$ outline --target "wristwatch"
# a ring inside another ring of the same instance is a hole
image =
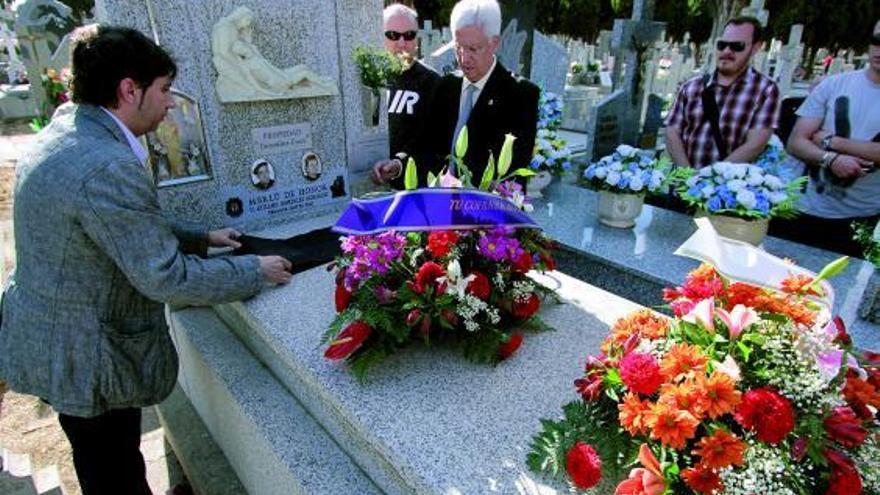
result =
[[[403,165],[400,159],[396,158],[392,158],[392,163],[398,163],[397,172],[391,179],[393,180],[398,178],[402,175],[403,171]]]
[[[826,151],[831,151],[832,149],[832,139],[834,138],[834,134],[829,134],[825,136],[821,139],[821,148]]]

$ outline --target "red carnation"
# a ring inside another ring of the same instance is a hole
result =
[[[530,253],[523,251],[512,263],[512,267],[514,271],[523,274],[527,272],[532,269],[533,265],[533,261],[532,257]]]
[[[602,463],[600,458],[593,447],[578,440],[573,447],[568,451],[566,465],[567,471],[576,486],[581,489],[588,489],[596,485],[599,481],[601,477],[601,469]]]
[[[346,289],[342,283],[338,283],[336,287],[335,294],[335,307],[337,312],[341,312],[345,310],[348,306],[350,302],[352,297],[352,293]]]
[[[498,351],[499,356],[502,360],[508,358],[516,352],[521,345],[523,340],[523,335],[517,331],[509,335],[508,340],[500,345]]]
[[[758,439],[769,444],[778,444],[794,427],[794,412],[790,401],[769,387],[765,387],[747,391],[742,397],[742,401],[738,407],[734,417],[743,428],[755,431]]]
[[[468,283],[467,292],[482,300],[488,300],[491,290],[491,286],[489,280],[486,275],[478,271],[471,271],[468,276],[472,275],[475,277]]]
[[[537,312],[540,307],[540,299],[533,293],[524,301],[515,300],[512,305],[511,312],[514,317],[524,320],[530,318]]]
[[[454,244],[458,241],[459,237],[454,231],[433,231],[428,236],[427,251],[435,258],[440,258],[448,254]]]
[[[428,286],[431,286],[435,284],[437,279],[445,275],[445,271],[439,264],[429,261],[423,264],[418,270],[413,288],[416,292],[420,294],[424,293]]]
[[[346,358],[356,351],[370,335],[373,329],[363,321],[358,320],[352,323],[345,328],[328,347],[324,354],[325,358],[337,360]]]
[[[831,449],[827,449],[823,452],[832,470],[829,485],[825,495],[859,495],[862,491],[862,482],[853,461],[844,454],[836,450]]]
[[[656,360],[652,355],[643,353],[632,352],[624,357],[619,364],[621,378],[628,389],[634,392],[645,395],[650,395],[656,392],[662,383],[663,379],[660,373],[660,368]]]
[[[676,317],[681,317],[691,312],[696,305],[695,303],[689,300],[685,299],[680,300],[671,302],[670,307]]]
[[[838,406],[833,409],[831,415],[825,419],[823,423],[825,430],[831,438],[845,447],[849,448],[853,448],[863,443],[869,432],[863,427],[861,422],[851,408],[846,406]]]

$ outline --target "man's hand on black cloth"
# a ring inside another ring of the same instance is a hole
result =
[[[331,261],[340,254],[339,235],[331,232],[329,228],[316,230],[286,239],[268,239],[245,235],[238,236],[237,240],[242,246],[235,250],[235,254],[254,254],[263,256],[276,255],[284,258],[292,264],[288,271],[292,274],[298,273]]]

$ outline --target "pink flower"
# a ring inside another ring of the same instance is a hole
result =
[[[636,468],[631,471],[628,479],[620,483],[616,488],[614,495],[661,495],[666,489],[665,483],[660,466],[659,462],[646,444],[642,444],[639,453],[638,457],[644,468]]]
[[[629,390],[644,395],[650,395],[656,392],[659,388],[663,381],[660,371],[660,367],[654,357],[650,354],[638,353],[634,352],[625,356],[621,361],[619,365],[621,379]]]
[[[716,314],[728,328],[729,335],[731,340],[735,339],[748,327],[760,321],[758,314],[752,309],[742,304],[737,304],[729,313],[725,310],[721,308],[716,308]]]
[[[691,311],[682,318],[685,321],[703,326],[707,330],[710,332],[714,332],[714,320],[715,308],[714,297],[709,297],[698,302]]]

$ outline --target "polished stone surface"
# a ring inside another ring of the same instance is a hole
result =
[[[698,261],[671,254],[697,229],[690,216],[646,204],[634,227],[627,229],[612,228],[599,223],[597,215],[598,194],[590,190],[556,181],[548,187],[544,200],[536,202],[532,217],[551,236],[563,245],[561,269],[594,285],[629,298],[649,307],[662,305],[661,291],[663,287],[680,285],[688,272],[698,266]],[[880,328],[858,318],[857,310],[873,268],[873,264],[854,257],[844,272],[831,280],[835,293],[835,310],[848,324],[856,344],[868,348],[880,348]],[[768,236],[761,246],[768,252],[778,257],[791,259],[799,265],[816,272],[841,255],[793,242]]]
[[[456,351],[413,346],[393,356],[371,374],[366,384],[359,384],[343,363],[327,361],[318,342],[334,315],[333,298],[334,282],[322,266],[295,276],[289,286],[272,289],[251,300],[214,308],[222,319],[367,474],[385,493],[463,494],[513,493],[548,494],[565,492],[562,486],[547,486],[548,480],[529,471],[524,464],[532,437],[539,430],[539,418],[557,416],[562,405],[576,398],[572,380],[581,374],[587,354],[595,353],[613,321],[640,306],[556,271],[539,280],[558,289],[564,304],[545,306],[541,317],[556,330],[527,336],[520,350],[511,358],[494,367],[469,362]]]

